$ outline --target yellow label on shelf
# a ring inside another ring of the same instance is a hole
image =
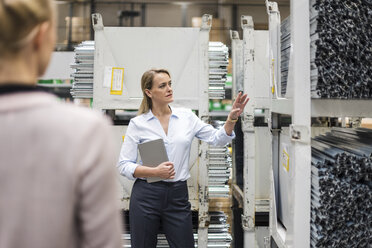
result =
[[[281,161],[282,165],[288,173],[289,169],[289,165],[290,157],[288,153],[286,148],[283,148]]]
[[[112,68],[111,83],[110,94],[113,95],[122,95],[123,89],[124,72],[124,68],[114,67]]]

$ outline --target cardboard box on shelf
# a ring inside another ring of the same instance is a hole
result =
[[[212,21],[212,25],[210,33],[210,41],[219,41],[225,44],[227,44],[229,34],[228,30],[225,29],[225,23],[223,19],[213,18]],[[202,18],[200,17],[192,17],[192,27],[199,27],[201,26]]]
[[[363,118],[361,123],[361,127],[366,128],[372,129],[372,118]]]
[[[209,211],[212,212],[216,211],[217,212],[221,211],[225,213],[227,217],[227,224],[229,224],[229,233],[231,234],[233,222],[233,213],[231,208],[232,206],[232,201],[231,197],[226,198],[220,197],[216,197],[214,198],[210,198],[209,201]]]
[[[69,34],[70,19],[72,19],[71,25],[71,41],[75,43],[78,43],[90,39],[90,22],[89,18],[78,17],[74,17],[70,18],[71,17],[67,17],[65,18],[66,24],[66,41],[68,40]]]
[[[228,198],[222,197],[215,197],[209,199],[209,209],[213,211],[220,211],[229,210],[230,212],[232,204],[231,199],[229,196]]]
[[[229,58],[229,63],[227,69],[228,70],[228,74],[232,74],[232,60],[233,59]]]

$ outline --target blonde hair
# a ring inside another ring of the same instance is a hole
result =
[[[54,10],[52,0],[0,0],[0,57],[6,57],[4,56],[18,53],[33,37],[36,33],[35,28],[40,24],[52,20]]]
[[[143,94],[143,99],[140,106],[138,113],[138,115],[149,112],[149,111],[152,107],[152,102],[151,98],[146,95],[145,91],[146,89],[150,90],[152,88],[154,76],[157,74],[164,73],[168,75],[170,78],[170,74],[168,70],[164,69],[152,69],[147,71],[142,75],[141,82],[141,87]]]

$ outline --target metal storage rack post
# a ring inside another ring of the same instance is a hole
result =
[[[235,185],[233,189],[234,196],[238,199],[242,199],[241,204],[243,208],[242,221],[242,227],[244,231],[244,247],[254,247],[262,240],[257,240],[258,233],[257,218],[258,213],[268,216],[269,196],[270,192],[268,175],[271,167],[270,152],[266,148],[271,145],[270,131],[268,125],[268,115],[271,103],[270,98],[270,86],[264,83],[269,80],[269,59],[267,55],[267,51],[268,31],[255,31],[252,16],[242,16],[241,19],[243,31],[243,40],[239,40],[239,34],[235,31],[231,31],[232,47],[233,77],[233,95],[240,91],[247,93],[250,99],[245,109],[241,119],[241,124],[244,137],[243,187],[242,191]]]
[[[209,103],[208,92],[209,72],[208,55],[209,35],[212,19],[211,15],[203,15],[201,28],[142,28],[104,27],[102,17],[98,14],[93,14],[92,19],[95,36],[94,75],[93,108],[104,111],[127,110],[137,110],[142,98],[142,92],[140,86],[140,79],[143,72],[155,66],[169,69],[172,76],[175,101],[172,106],[179,106],[197,110],[200,118],[204,121],[209,120]],[[208,160],[207,153],[208,145],[195,139],[192,146],[190,171],[191,177],[188,181],[190,200],[193,210],[199,210],[198,247],[207,247],[208,237],[208,173],[207,166]],[[134,183],[120,176],[121,185],[121,207],[125,210],[129,210],[129,199],[131,188]],[[113,92],[113,79],[107,71],[116,69],[124,70],[124,83],[117,85],[120,89]],[[117,139],[117,154],[119,154],[123,136],[127,126],[112,126],[113,133]]]
[[[310,41],[309,18],[309,0],[291,0],[290,5],[291,19],[296,21],[291,22],[291,39],[293,50],[289,68],[288,84],[289,88],[293,87],[293,97],[290,99],[273,99],[272,104],[273,153],[273,167],[279,166],[280,154],[279,145],[281,141],[280,131],[278,125],[278,114],[286,114],[292,116],[292,123],[289,129],[289,148],[284,148],[283,153],[287,154],[286,160],[288,164],[285,177],[284,175],[285,183],[280,183],[287,186],[286,191],[287,197],[283,200],[283,204],[287,203],[286,207],[283,211],[288,212],[288,223],[285,231],[283,226],[277,221],[277,204],[279,205],[277,196],[279,191],[279,183],[275,182],[274,173],[272,175],[272,193],[270,211],[270,233],[279,247],[310,247],[310,176],[311,164],[310,123],[311,119],[310,76]],[[270,30],[271,37],[275,37],[276,44],[280,42],[274,34],[280,32],[280,19],[274,17],[270,19],[269,27],[276,27]],[[277,9],[272,9],[269,15],[277,15]],[[279,70],[277,66],[272,76],[280,74]],[[280,50],[280,45],[271,49]],[[278,53],[276,61],[280,61]],[[281,168],[275,168],[280,172],[282,171]]]
[[[291,0],[290,5],[291,31],[291,46],[292,51],[290,57],[286,98],[280,97],[280,92],[272,100],[272,120],[273,169],[271,173],[270,230],[270,234],[278,247],[310,247],[311,179],[311,117],[363,117],[372,116],[371,100],[311,99],[310,60],[310,0]],[[271,47],[274,51],[274,59],[280,65],[280,51],[280,40],[277,35],[280,30],[280,20],[276,3],[268,2],[269,10],[270,41]],[[280,114],[292,117],[289,129],[279,127]],[[274,70],[273,77],[280,74],[280,66],[273,66]],[[278,86],[281,79],[278,75],[274,81]],[[278,221],[279,214],[285,226]]]

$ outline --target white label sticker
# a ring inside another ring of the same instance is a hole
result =
[[[114,67],[110,66],[106,66],[104,70],[104,77],[103,84],[103,88],[111,88],[112,72],[112,68]]]

